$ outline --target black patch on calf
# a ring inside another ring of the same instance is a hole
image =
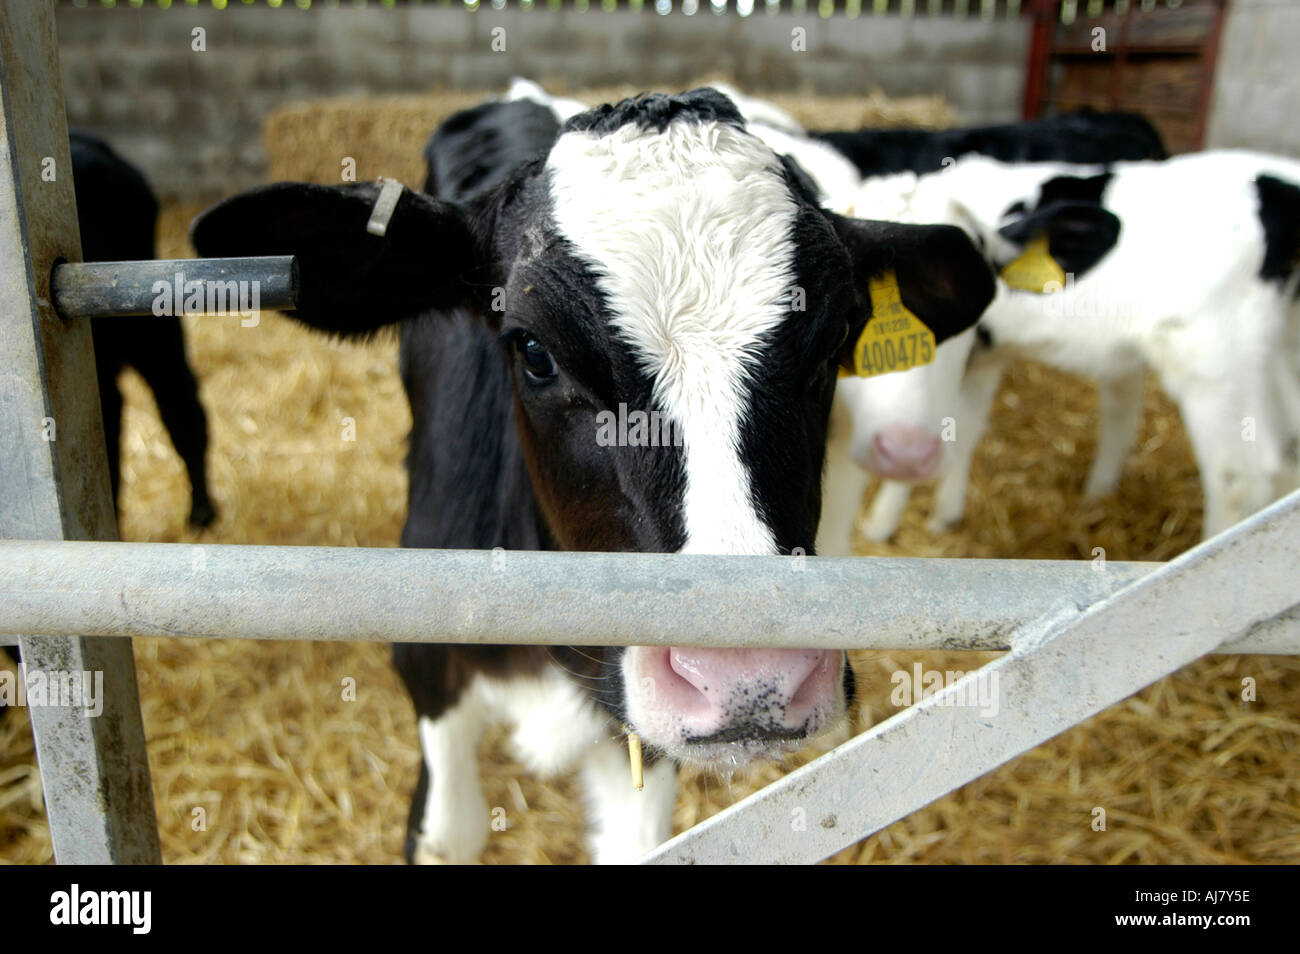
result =
[[[676,95],[658,94],[645,94],[613,104],[606,104],[569,118],[562,131],[592,132],[601,135],[612,132],[630,123],[635,123],[641,128],[663,132],[673,121],[685,121],[697,123],[714,122],[725,123],[743,129],[745,125],[743,118],[730,99],[712,87],[702,87]]]
[[[1043,183],[1039,191],[1039,198],[1036,208],[1041,209],[1060,202],[1074,202],[1101,205],[1104,193],[1113,177],[1112,173],[1108,172],[1089,177],[1061,176],[1050,179]]]
[[[1121,227],[1119,218],[1109,211],[1094,203],[1080,202],[1056,202],[998,229],[1000,235],[1018,245],[1023,246],[1040,235],[1047,234],[1049,253],[1065,272],[1080,277],[1097,264],[1117,243]]]
[[[300,280],[298,308],[289,314],[318,329],[342,335],[363,335],[433,309],[449,309],[488,299],[493,282],[481,265],[488,256],[471,224],[473,213],[408,189],[402,192],[383,236],[371,234],[366,228],[380,191],[380,185],[372,182],[336,186],[284,183],[263,186],[229,198],[203,212],[191,225],[191,242],[204,257],[296,255]]]
[[[1300,265],[1300,187],[1270,175],[1260,175],[1255,182],[1259,201],[1259,216],[1265,237],[1265,255],[1259,275],[1264,280],[1286,282]]]
[[[852,264],[825,217],[805,198],[794,221],[794,284],[804,292],[805,311],[792,311],[778,324],[749,368],[749,403],[740,421],[740,456],[751,478],[751,500],[762,521],[772,529],[779,552],[788,554],[797,546],[811,555],[820,512],[822,472],[830,404],[836,380],[835,354],[848,332],[839,316],[861,307],[854,286]]]
[[[911,129],[814,132],[809,134],[830,144],[853,162],[864,176],[910,171],[921,173],[941,170],[944,159],[975,153],[1011,163],[1055,160],[1079,163],[1103,163],[1124,160],[1162,159],[1168,156],[1157,132],[1146,119],[1136,113],[1081,111],[1060,116],[1039,118],[1012,124],[931,131]]]
[[[779,156],[784,168],[787,183],[796,194],[800,194],[814,203],[819,203],[823,195],[815,182],[793,155],[784,154]]]
[[[989,266],[967,234],[959,227],[938,225],[916,226],[836,217],[838,230],[848,249],[863,297],[867,300],[866,279],[892,269],[896,274],[903,304],[931,329],[937,345],[974,325],[992,300],[995,286]],[[845,367],[851,370],[851,355],[845,354]],[[851,337],[862,330],[859,326],[851,331]]]
[[[1023,200],[1018,200],[1009,206],[1002,214],[1000,218],[1022,215],[1028,212],[1028,208],[1027,203]]]
[[[790,312],[773,333],[750,368],[750,402],[740,421],[740,454],[751,479],[751,501],[763,522],[773,529],[778,551],[789,555],[797,546],[812,554],[821,501],[821,475],[829,417],[829,397],[836,383],[834,357],[848,330],[835,318],[847,309],[861,308],[854,284],[852,264],[827,217],[817,208],[819,191],[794,160],[782,157],[787,186],[800,202],[793,227],[794,285],[803,291],[805,310]],[[802,501],[802,506],[790,506],[792,501]]]
[[[560,126],[551,109],[530,100],[493,101],[455,113],[439,126],[426,145],[423,153],[427,168],[424,191],[432,195],[462,201],[491,189],[512,177],[523,163],[543,157],[558,136]]]

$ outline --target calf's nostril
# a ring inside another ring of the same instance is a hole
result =
[[[692,730],[707,735],[722,732],[761,738],[760,730],[782,733],[803,729],[811,715],[825,708],[827,687],[836,683],[827,673],[839,654],[810,650],[780,651],[683,649],[674,649],[668,655],[668,672],[676,678],[679,701],[695,700]]]
[[[669,660],[670,668],[683,680],[702,694],[707,696],[709,688],[708,676],[702,669],[698,657],[673,647],[670,651]]]

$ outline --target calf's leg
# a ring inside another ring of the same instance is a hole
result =
[[[1097,447],[1085,486],[1085,496],[1096,497],[1112,492],[1118,485],[1125,463],[1135,444],[1142,414],[1142,399],[1144,388],[1145,368],[1140,367],[1129,373],[1111,378],[1103,378],[1098,382],[1100,415]]]
[[[849,410],[838,397],[833,404],[828,437],[821,516],[816,539],[816,552],[823,556],[852,556],[852,534],[869,477],[866,471],[851,456],[852,423]]]
[[[1272,502],[1282,470],[1282,454],[1278,442],[1278,426],[1266,369],[1250,368],[1230,377],[1199,381],[1196,386],[1180,389],[1165,385],[1177,402],[1196,457],[1205,496],[1203,537],[1214,536]]]
[[[590,803],[591,843],[592,861],[601,864],[624,864],[632,862],[670,837],[677,790],[677,766],[670,760],[664,758],[644,768],[644,787],[638,791],[632,785],[627,747],[616,740],[603,739],[586,754],[582,773]]]
[[[187,470],[191,484],[191,507],[189,522],[196,527],[207,527],[216,519],[216,512],[209,495],[205,462],[208,445],[208,434],[206,414],[199,400],[197,383],[186,359],[182,327],[178,318],[156,318],[149,323],[150,339],[134,341],[129,361],[140,373],[154,393],[162,420]]]
[[[415,864],[475,862],[487,843],[491,820],[479,777],[477,749],[488,718],[481,703],[466,685],[457,685],[450,657],[452,646],[398,644],[394,648],[394,662],[409,691],[416,709],[422,758],[420,776],[409,816],[405,852],[408,862]]]
[[[1005,360],[996,352],[984,350],[973,354],[964,373],[961,388],[961,417],[954,419],[952,437],[945,449],[944,471],[936,491],[933,512],[926,527],[932,535],[941,533],[958,524],[963,519],[969,486],[971,465],[976,448],[986,429],[996,394],[1006,366]]]

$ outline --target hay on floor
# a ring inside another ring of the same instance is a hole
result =
[[[834,862],[1300,862],[1300,659],[1228,655],[1203,659],[836,856]],[[168,863],[398,862],[419,759],[412,708],[380,645],[140,639],[134,642],[164,856]],[[122,534],[130,540],[396,546],[405,509],[404,440],[410,423],[391,337],[360,345],[332,342],[269,314],[256,329],[232,319],[188,319],[189,348],[210,418],[213,492],[221,520],[201,536],[185,528],[188,486],[146,388],[127,373]],[[989,434],[976,455],[967,521],[935,540],[925,534],[929,492],[918,492],[894,543],[860,551],[898,555],[1088,559],[1097,545],[1112,559],[1167,559],[1196,542],[1200,531],[1200,487],[1175,410],[1152,388],[1140,439],[1117,494],[1092,503],[1081,499],[1082,480],[1094,441],[1095,395],[1086,383],[1036,365],[1016,365],[1000,392]],[[342,156],[357,158],[359,180],[383,174],[421,182],[419,148],[439,117],[478,98],[460,94],[304,105],[279,112],[267,124],[274,177],[336,182]],[[487,738],[480,757],[488,806],[504,809],[505,829],[492,834],[484,861],[552,863],[584,861],[582,801],[574,778],[537,779],[513,759],[504,732]],[[25,711],[14,711],[0,725],[0,861],[41,864],[52,857]],[[855,732],[893,715],[891,674],[919,662],[927,669],[968,670],[993,656],[967,653],[854,653],[860,693]],[[686,771],[674,821],[678,831],[708,816],[813,755],[805,752],[782,767],[763,765],[730,778]],[[853,126],[869,115],[907,120],[887,102],[783,101],[809,126]],[[165,209],[159,255],[187,256],[184,228],[197,207]],[[1241,700],[1246,677],[1256,681],[1255,702]],[[1093,830],[1094,808],[1106,810],[1106,831]],[[916,122],[934,120],[933,104],[921,103]],[[347,417],[355,419],[356,441],[342,439]]]

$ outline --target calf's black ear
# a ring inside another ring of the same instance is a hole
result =
[[[1057,201],[1048,204],[999,229],[999,235],[1021,248],[1040,235],[1046,235],[1048,253],[1064,272],[1080,276],[1097,264],[1116,244],[1122,227],[1119,218],[1096,203],[1072,201]]]
[[[936,345],[974,326],[994,297],[995,283],[991,268],[962,229],[944,225],[910,225],[848,218],[835,216],[835,226],[848,251],[862,302],[871,301],[870,321],[887,322],[911,312],[932,334]],[[859,350],[869,318],[863,314],[862,321],[851,326],[842,363],[846,369],[864,373]],[[915,360],[883,369],[903,370]],[[922,353],[920,363],[931,360]]]
[[[255,188],[218,203],[200,214],[191,225],[190,238],[201,257],[296,255],[299,272],[298,308],[289,314],[316,328],[342,335],[362,335],[428,310],[451,308],[469,303],[474,296],[473,277],[483,264],[478,245],[462,209],[403,187],[380,235],[368,230],[381,190],[380,182],[327,186],[287,182]]]

